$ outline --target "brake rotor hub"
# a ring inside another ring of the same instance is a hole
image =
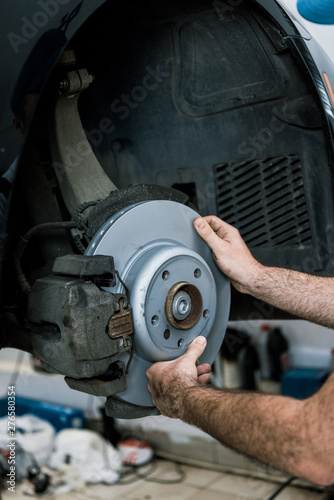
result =
[[[180,282],[171,287],[167,295],[165,305],[165,312],[167,320],[174,328],[181,330],[187,330],[195,326],[201,316],[203,302],[201,293],[196,286],[186,282]]]
[[[107,221],[92,241],[86,253],[90,254],[113,255],[116,268],[130,292],[130,303],[132,307],[135,332],[134,337],[134,354],[127,379],[127,390],[117,396],[134,404],[149,406],[152,402],[147,386],[146,370],[153,362],[174,359],[185,353],[189,345],[197,335],[207,336],[208,344],[201,361],[210,363],[214,361],[223,339],[228,318],[230,299],[230,288],[228,280],[218,269],[213,260],[210,249],[197,234],[191,222],[199,215],[187,206],[171,201],[147,201],[133,205],[119,212]],[[125,292],[120,282],[116,291]],[[126,363],[128,354],[122,354],[124,360]]]

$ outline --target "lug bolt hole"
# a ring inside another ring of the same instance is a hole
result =
[[[178,345],[179,348],[183,347],[184,343],[184,339],[182,337],[180,340],[179,338]]]
[[[157,326],[159,322],[159,316],[155,315],[151,318],[151,323],[153,326]]]
[[[168,329],[167,328],[164,332],[164,337],[167,341],[170,337],[170,330]]]
[[[197,268],[198,269],[195,269],[194,273],[194,277],[197,279],[201,277],[201,270]]]
[[[209,314],[209,312],[207,309],[203,311],[203,318],[208,318]]]
[[[169,279],[170,275],[169,271],[165,270],[162,274],[162,278],[165,282],[166,281]]]

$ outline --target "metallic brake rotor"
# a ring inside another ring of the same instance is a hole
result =
[[[115,266],[130,292],[130,303],[132,307],[135,331],[134,336],[134,353],[127,378],[127,390],[117,395],[120,399],[140,406],[149,406],[153,404],[147,385],[146,371],[153,362],[174,359],[184,354],[194,338],[199,335],[206,336],[208,343],[200,362],[213,363],[223,340],[228,319],[230,304],[230,287],[228,279],[220,272],[213,259],[211,251],[197,234],[192,223],[198,215],[193,209],[176,202],[158,200],[135,204],[117,213],[107,221],[93,238],[86,252],[89,255],[110,255],[114,257]],[[120,282],[111,292],[125,292]],[[126,364],[128,360],[128,354],[124,353],[120,357]]]

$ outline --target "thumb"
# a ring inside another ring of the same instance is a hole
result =
[[[206,347],[207,343],[207,342],[206,338],[202,336],[198,336],[198,337],[194,339],[192,343],[189,345],[188,349],[184,355],[186,357],[195,364],[200,357],[203,353]]]
[[[196,230],[199,235],[209,246],[213,251],[221,243],[220,239],[205,219],[201,217],[197,217],[194,222],[194,226]]]

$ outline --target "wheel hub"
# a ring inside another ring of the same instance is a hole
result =
[[[203,335],[208,339],[208,345],[201,361],[213,363],[223,339],[228,318],[230,299],[230,288],[228,280],[218,269],[213,260],[210,250],[197,234],[191,222],[199,215],[187,206],[171,201],[159,201],[145,202],[133,205],[119,212],[107,221],[91,242],[86,253],[90,255],[113,255],[115,263],[115,267],[129,290],[134,322],[134,353],[127,379],[127,390],[119,394],[118,397],[132,403],[145,406],[153,405],[147,386],[146,370],[153,362],[174,359],[185,353],[189,345],[196,336]],[[128,354],[122,354],[120,358],[127,362]],[[117,291],[124,292],[123,286],[119,283]]]
[[[166,298],[165,307],[166,318],[173,327],[180,330],[187,330],[195,326],[201,317],[203,302],[201,293],[196,286],[186,282],[181,282],[174,285],[169,291]]]

